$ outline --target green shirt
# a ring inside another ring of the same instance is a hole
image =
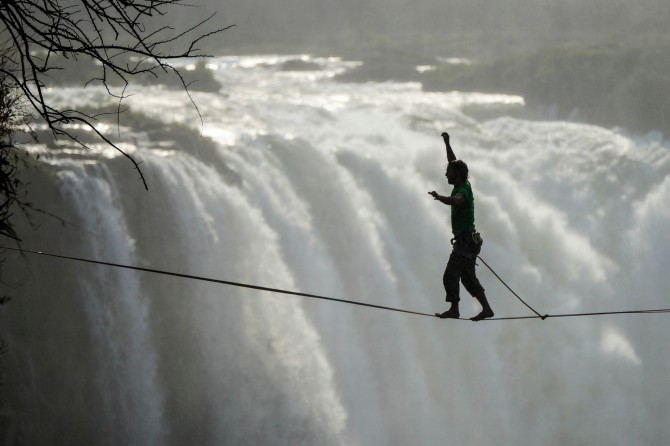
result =
[[[471,186],[468,180],[456,186],[455,186],[451,193],[451,198],[460,193],[464,194],[465,200],[460,206],[452,205],[451,208],[451,218],[452,230],[455,237],[465,232],[475,230],[474,205],[474,198]]]

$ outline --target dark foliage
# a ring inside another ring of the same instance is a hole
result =
[[[0,235],[19,242],[19,237],[14,228],[11,219],[13,209],[15,205],[22,207],[26,206],[20,199],[21,182],[18,175],[19,155],[12,142],[11,136],[14,127],[20,124],[24,117],[19,105],[20,97],[15,87],[5,81],[4,77],[0,74]]]

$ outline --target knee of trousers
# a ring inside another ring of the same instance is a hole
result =
[[[443,283],[446,291],[452,288],[459,286],[460,276],[457,271],[454,271],[447,267],[443,275]]]
[[[479,281],[476,277],[467,277],[463,276],[461,280],[465,288],[471,296],[478,296],[484,293],[485,289],[484,289]]]

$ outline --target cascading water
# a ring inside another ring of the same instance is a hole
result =
[[[663,206],[670,198],[670,151],[655,135],[636,140],[606,129],[566,122],[534,122],[504,117],[480,123],[464,114],[462,108],[522,104],[522,98],[499,95],[422,92],[418,85],[390,83],[344,84],[331,78],[349,65],[337,59],[313,59],[321,70],[285,73],[278,68],[288,57],[227,57],[209,61],[224,86],[220,94],[192,93],[205,122],[201,131],[215,142],[207,154],[201,147],[159,144],[131,131],[120,144],[138,159],[151,188],[145,193],[127,161],[106,149],[52,151],[40,169],[56,176],[59,190],[33,201],[71,223],[66,229],[51,223],[25,238],[24,247],[338,297],[432,313],[445,309],[441,277],[450,249],[449,209],[432,200],[427,190],[451,191],[442,174],[446,159],[439,133],[450,130],[456,155],[468,163],[476,198],[477,225],[485,240],[482,256],[528,301],[543,313],[668,308],[664,292],[670,285],[663,262],[670,250],[669,213]],[[670,351],[662,338],[669,333],[662,315],[480,323],[440,320],[43,259],[30,259],[29,265],[13,257],[11,269],[24,283],[2,315],[2,334],[12,346],[1,414],[5,438],[31,443],[106,444],[570,444],[666,444],[670,428],[665,419],[670,397],[666,382]],[[187,97],[157,87],[136,90],[127,102],[133,111],[170,123],[185,123],[200,130],[200,122]],[[497,316],[526,315],[527,311],[484,269],[479,274]],[[103,90],[54,89],[51,100],[79,107],[107,99]],[[464,315],[479,310],[465,299]]]

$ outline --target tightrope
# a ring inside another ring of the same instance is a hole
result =
[[[37,251],[0,246],[0,249],[5,249],[37,255],[82,262],[151,273],[220,284],[263,291],[325,300],[392,311],[424,316],[436,317],[434,314],[425,313],[397,308],[367,303],[324,296],[313,294],[256,285],[199,276],[148,268],[95,260]]]
[[[214,283],[274,293],[306,297],[390,311],[416,315],[420,316],[437,317],[436,314],[427,313],[380,305],[313,294],[263,286],[193,275],[168,271],[122,264],[50,253],[46,252],[1,246],[0,249],[10,250],[30,254],[112,267],[170,276],[187,279]],[[670,309],[637,310],[598,312],[554,314],[541,315],[520,298],[481,258],[480,259],[517,298],[536,314],[532,316],[522,316],[489,318],[482,321],[494,321],[519,320],[557,318],[596,316],[623,314],[655,314],[670,313]],[[460,318],[456,320],[470,321],[468,319]]]

